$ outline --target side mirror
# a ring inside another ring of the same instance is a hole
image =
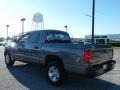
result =
[[[16,39],[12,40],[16,43],[18,43],[18,40]]]

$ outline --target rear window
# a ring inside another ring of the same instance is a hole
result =
[[[52,33],[48,33],[46,38],[46,42],[54,42],[63,43],[61,42],[66,43],[71,42],[70,38],[68,34],[63,32],[50,32]]]

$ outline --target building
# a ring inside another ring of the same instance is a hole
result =
[[[84,40],[86,39],[82,38],[71,38],[72,42],[77,43],[82,43],[80,44],[84,43]]]
[[[104,34],[102,35],[95,35],[94,38],[94,43],[97,44],[106,44],[107,42],[120,41],[120,34]],[[90,35],[85,35],[85,43],[91,43],[92,39],[91,40],[92,36]]]

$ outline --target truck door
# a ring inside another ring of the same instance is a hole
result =
[[[30,35],[29,39],[26,45],[26,52],[25,50],[26,59],[30,61],[28,62],[32,62],[39,63],[40,50],[39,49],[41,45],[39,45],[39,40],[40,32],[32,32]]]
[[[29,35],[30,36],[28,32],[27,34],[23,35],[18,41],[17,46],[17,50],[15,54],[15,57],[16,59],[26,61],[26,54],[25,56],[26,50],[26,46],[29,39]]]

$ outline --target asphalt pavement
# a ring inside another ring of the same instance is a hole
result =
[[[15,62],[14,66],[12,67],[6,67],[5,63],[4,62],[4,57],[3,53],[4,51],[4,47],[0,47],[0,90],[120,90],[120,56],[120,48],[114,48],[114,58],[117,62],[115,69],[107,73],[96,78],[84,78],[80,76],[76,76],[72,75],[68,77],[68,78],[64,83],[62,86],[56,87],[49,84],[47,80],[45,75],[45,71],[44,68],[38,65],[33,64],[29,64],[20,62]]]

